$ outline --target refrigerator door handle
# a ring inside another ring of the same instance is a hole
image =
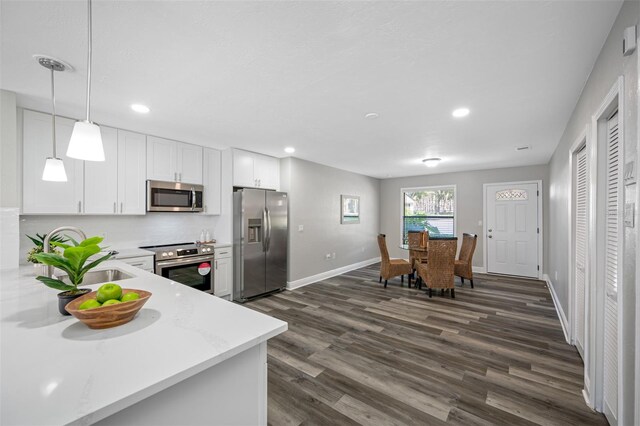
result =
[[[271,233],[272,229],[271,222],[271,217],[269,209],[266,209],[267,215],[267,240],[266,251],[269,251],[270,249]]]
[[[262,242],[263,252],[267,252],[267,231],[266,227],[267,217],[267,212],[266,208],[264,208],[262,214]]]

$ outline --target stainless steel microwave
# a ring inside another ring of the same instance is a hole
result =
[[[149,212],[203,212],[203,191],[204,187],[202,185],[173,182],[168,182],[149,180],[147,182],[147,206],[146,210]]]

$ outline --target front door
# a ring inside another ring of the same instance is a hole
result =
[[[540,225],[538,215],[539,188],[537,183],[512,183],[507,184],[491,184],[486,186],[486,198],[485,203],[487,216],[486,220],[487,272],[492,273],[538,278],[539,268],[539,238]]]

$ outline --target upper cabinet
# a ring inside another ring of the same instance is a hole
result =
[[[242,150],[233,149],[233,185],[240,187],[250,187],[279,190],[279,176],[280,172],[279,167],[279,159],[276,158]]]
[[[100,126],[105,156],[105,162],[84,162],[66,157],[66,150],[75,121],[57,117],[56,122],[57,155],[64,161],[68,182],[42,182],[42,172],[46,157],[52,156],[51,115],[25,110],[23,117],[23,214],[145,214],[145,192],[146,136],[102,126]]]
[[[152,180],[180,182],[196,184],[203,184],[203,148],[199,146],[184,143],[152,136],[147,136],[147,179]]]
[[[52,117],[48,114],[24,110],[23,119],[23,214],[71,214],[81,212],[83,207],[83,188],[84,184],[83,169],[83,161],[66,157],[66,152],[74,124],[74,120],[56,117],[56,141],[57,157],[63,160],[68,182],[50,182],[41,180],[46,158],[53,156],[52,127]]]
[[[101,126],[101,132],[105,154],[105,162],[85,162],[84,214],[126,214],[130,215],[145,214],[145,196],[146,137],[140,134]]]
[[[203,213],[209,215],[221,215],[221,152],[217,150],[208,148],[204,148],[203,165],[203,182],[204,186],[203,203]]]

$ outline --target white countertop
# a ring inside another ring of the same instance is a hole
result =
[[[137,248],[130,248],[120,249],[116,248],[112,250],[119,252],[112,258],[117,259],[123,259],[136,257],[153,256],[155,255],[155,252],[143,249]],[[107,251],[109,250],[111,249],[107,249]]]
[[[287,323],[117,261],[102,263],[97,269],[116,267],[137,277],[119,282],[123,287],[147,290],[154,293],[133,321],[118,327],[93,331],[73,317],[60,315],[57,309],[57,292],[36,281],[31,266],[0,272],[0,424],[88,424],[106,417],[225,360],[286,330]],[[82,287],[98,288],[98,284]]]

